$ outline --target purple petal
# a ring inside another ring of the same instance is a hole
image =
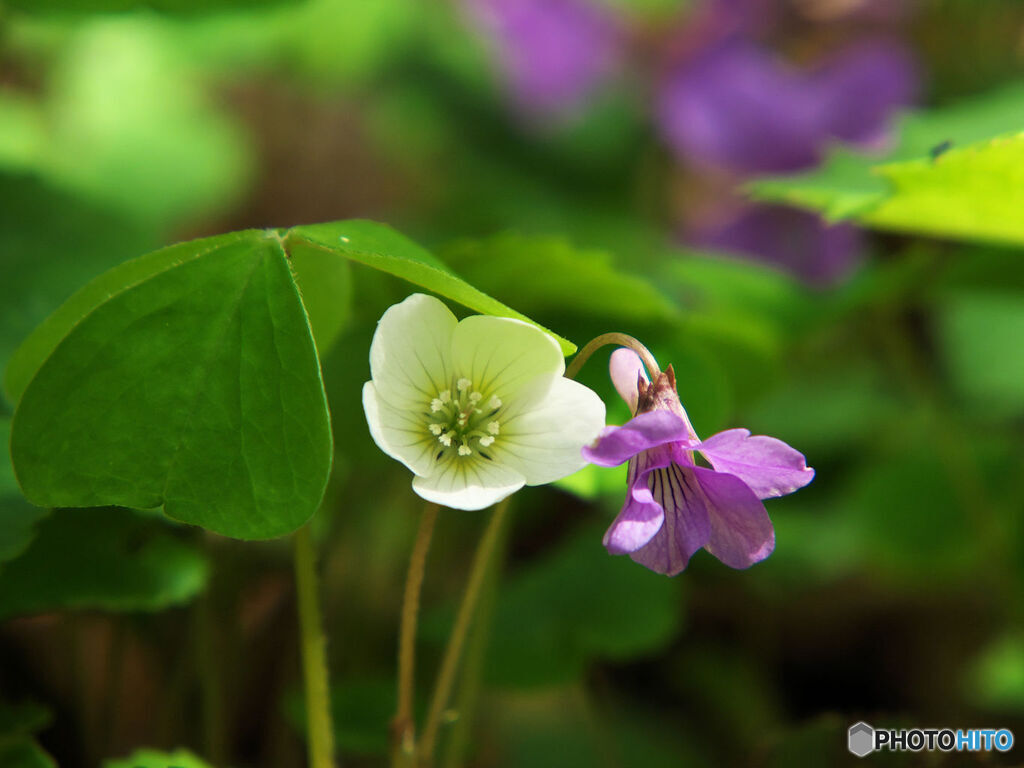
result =
[[[639,454],[630,461],[627,478],[627,494],[623,508],[605,534],[602,542],[610,554],[617,555],[631,553],[647,544],[663,525],[664,511],[661,505],[655,502],[648,487],[648,477],[652,471],[668,465],[671,461],[670,453],[661,448]]]
[[[730,429],[712,436],[699,445],[698,449],[718,472],[731,474],[739,478],[761,499],[785,495],[807,485],[814,478],[814,470],[807,467],[804,455],[800,453],[781,440],[763,435],[751,436],[748,429]]]
[[[689,436],[685,421],[676,414],[663,410],[646,412],[634,418],[621,427],[606,427],[593,446],[584,446],[582,453],[586,460],[597,465],[610,467],[620,465],[641,452],[671,442],[683,442],[688,446],[695,443]]]
[[[885,136],[886,123],[896,109],[908,105],[913,101],[918,89],[918,79],[914,62],[909,52],[901,45],[874,40],[847,49],[834,58],[815,75],[811,85],[817,92],[824,133],[847,141],[864,144],[878,144]]]
[[[812,285],[827,286],[841,281],[853,272],[861,261],[861,236],[857,229],[847,224],[828,225],[815,214],[787,207],[765,205],[748,207],[721,227],[695,232],[691,239],[693,244],[758,260],[779,267]]]
[[[726,565],[740,569],[748,567],[770,555],[774,548],[775,538],[772,524],[762,503],[745,483],[733,475],[696,467],[691,470],[700,486],[700,491],[706,500],[711,532],[705,548]]]
[[[676,68],[669,76],[660,95],[658,113],[660,127],[669,144],[678,154],[693,160],[743,173],[780,172],[800,169],[814,164],[818,157],[820,122],[815,92],[808,92],[802,77],[769,52],[745,41],[734,40],[707,50]]]
[[[697,550],[706,545],[712,532],[709,510],[702,495],[698,490],[693,468],[671,464],[637,476],[638,481],[646,475],[642,488],[635,485],[632,492],[634,498],[645,496],[654,505],[663,510],[663,523],[649,541],[631,554],[633,560],[656,572],[674,576],[684,570],[690,558]]]
[[[645,382],[649,381],[641,361],[637,353],[627,348],[619,348],[612,353],[609,364],[610,376],[617,391],[624,401],[629,405],[631,413],[636,413],[638,398],[638,382],[641,377]]]

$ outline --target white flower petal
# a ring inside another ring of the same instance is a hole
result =
[[[413,481],[413,490],[424,499],[455,509],[478,510],[492,505],[512,494],[525,484],[524,476],[511,469],[475,456],[474,460],[452,459],[438,466],[436,472],[428,477],[416,476]]]
[[[452,338],[452,356],[454,368],[460,376],[468,377],[479,391],[494,395],[507,403],[539,376],[561,376],[564,371],[564,359],[559,346],[553,337],[530,324],[514,319],[485,316],[471,316],[458,323]]]
[[[383,452],[403,463],[417,475],[426,475],[435,471],[434,458],[438,447],[437,440],[429,432],[425,418],[415,411],[406,411],[395,408],[381,398],[373,382],[365,382],[363,389],[363,406],[372,438]]]
[[[458,323],[451,311],[438,299],[422,294],[413,294],[402,302],[389,308],[380,319],[370,347],[371,377],[381,398],[394,407],[412,409],[426,405],[442,391],[450,386],[452,335]]]
[[[575,381],[558,376],[544,392],[522,392],[524,401],[529,400],[530,406],[519,410],[502,421],[500,436],[492,447],[495,461],[510,467],[523,474],[528,485],[537,485],[552,482],[579,470],[587,463],[581,452],[583,447],[593,442],[605,426],[605,406],[601,399],[591,390]],[[534,385],[543,386],[543,378]]]

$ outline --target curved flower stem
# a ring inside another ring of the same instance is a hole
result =
[[[294,556],[303,667],[304,672],[309,761],[309,768],[333,768],[334,736],[329,697],[329,682],[326,655],[326,638],[323,630],[318,595],[315,555],[309,524],[296,531],[294,538]]]
[[[496,506],[475,554],[466,588],[445,653],[432,696],[422,739],[417,750],[417,757],[420,765],[428,766],[432,763],[439,727],[449,700],[468,632],[488,569],[488,565],[494,553],[511,499],[507,498]]]
[[[439,510],[439,504],[429,503],[423,509],[407,572],[401,619],[398,662],[399,669],[396,712],[391,723],[392,741],[392,764],[397,767],[411,765],[415,753],[415,725],[413,713],[413,705],[415,681],[415,642],[421,590],[424,575],[426,560]]]
[[[654,381],[660,374],[660,369],[652,353],[640,342],[632,336],[615,332],[600,335],[589,342],[579,351],[567,368],[565,374],[567,378],[574,379],[583,365],[595,351],[604,346],[611,345],[629,348],[638,354],[647,370],[649,377]]]

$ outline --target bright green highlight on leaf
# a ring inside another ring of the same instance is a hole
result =
[[[180,539],[166,524],[122,508],[57,510],[38,526],[37,535],[28,548],[17,558],[0,567],[0,619],[63,609],[95,609],[113,611],[155,611],[190,600],[205,586],[207,563],[194,548]]]
[[[851,219],[863,225],[893,231],[922,233],[936,236],[1019,244],[1024,243],[1024,173],[1024,134],[1019,133],[1024,106],[1024,86],[1014,85],[956,107],[910,115],[901,123],[897,148],[886,158],[860,154],[838,146],[819,169],[794,176],[767,178],[753,182],[748,188],[755,199],[785,203],[816,210],[830,220]]]
[[[480,312],[526,318],[460,279],[428,252],[385,225],[359,220],[294,228],[288,232],[249,230],[175,245],[122,264],[97,277],[60,306],[15,352],[6,371],[5,390],[17,407],[12,426],[12,458],[24,496],[39,507],[163,507],[166,516],[235,538],[262,539],[285,535],[306,522],[320,503],[331,467],[332,439],[315,340],[323,352],[342,330],[350,310],[350,260],[399,276]],[[11,557],[24,546],[33,518],[27,518]],[[568,341],[560,340],[563,351],[575,349]]]
[[[880,166],[874,170],[891,185],[892,192],[863,215],[863,221],[872,227],[911,232],[927,232],[935,235],[965,239],[1024,244],[1024,132],[949,150],[933,160],[923,159]]]

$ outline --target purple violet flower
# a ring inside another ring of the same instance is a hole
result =
[[[499,66],[514,98],[526,112],[541,116],[563,118],[579,108],[613,71],[620,57],[623,40],[618,22],[609,9],[591,0],[465,0],[468,12],[478,28],[492,41]]]
[[[810,483],[815,471],[807,467],[804,456],[782,441],[766,436],[752,436],[747,429],[730,429],[699,441],[679,400],[672,366],[649,383],[638,355],[629,349],[620,349],[612,354],[610,366],[613,382],[636,416],[621,427],[607,427],[595,443],[582,451],[588,461],[603,466],[616,466],[629,461],[627,497],[622,510],[605,534],[604,545],[611,554],[629,554],[633,560],[654,571],[672,576],[682,572],[693,554],[702,547],[731,568],[746,568],[770,555],[775,545],[774,529],[761,500],[788,494]],[[696,450],[711,464],[711,468],[699,467],[693,459]]]

